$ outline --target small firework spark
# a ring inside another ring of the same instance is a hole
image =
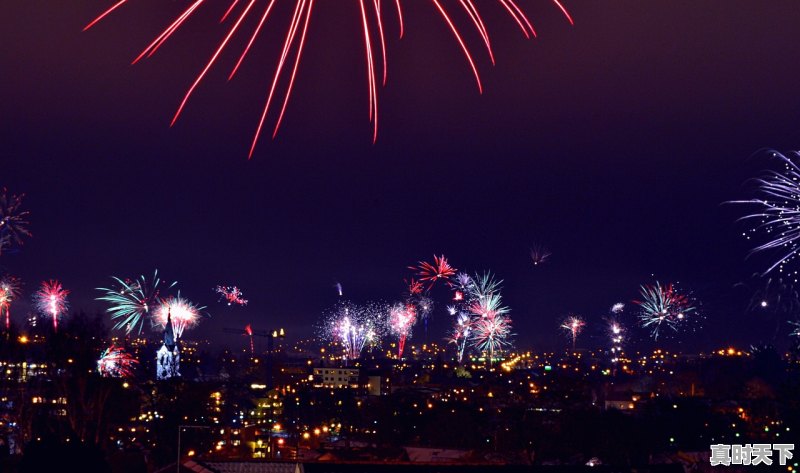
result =
[[[782,314],[795,314],[800,313],[800,293],[797,288],[797,285],[790,280],[790,278],[774,276],[763,276],[759,273],[753,275],[751,283],[740,283],[736,286],[742,286],[752,293],[751,295],[747,310],[761,313]]]
[[[577,338],[584,328],[586,324],[580,317],[573,315],[569,315],[560,326],[561,329],[565,331],[572,341],[572,346],[575,350],[576,342]]]
[[[424,296],[416,296],[418,297],[411,298],[410,301],[414,306],[419,319],[426,320],[431,314],[434,308],[434,303],[432,299],[428,297]]]
[[[305,47],[307,34],[315,2],[311,0],[295,1],[294,12],[284,37],[282,51],[274,71],[264,107],[250,147],[251,157],[269,115],[274,115],[272,137],[276,136],[284,117]],[[377,138],[378,128],[378,90],[381,83],[385,85],[388,77],[387,50],[385,30],[386,16],[392,8],[382,7],[380,0],[359,0],[357,9],[361,26],[358,34],[363,36],[369,103],[369,119],[373,126],[372,137],[374,142]],[[273,10],[277,0],[263,0],[263,11],[256,12],[257,0],[242,1],[241,8],[236,9],[238,0],[233,0],[223,16],[223,20],[236,11],[236,18],[202,70],[196,77],[184,96],[173,117],[172,124],[176,122],[192,95],[226,49],[230,43],[239,44],[237,40],[230,41],[239,33],[241,25],[255,25],[248,34],[249,38],[228,78],[234,77],[247,56]],[[483,87],[473,53],[455,16],[456,11],[463,11],[463,17],[468,24],[472,24],[486,49],[490,60],[494,65],[494,55],[487,28],[474,0],[460,0],[461,9],[448,6],[439,0],[432,0],[432,11],[446,24],[460,48],[476,80],[478,91],[482,94]],[[134,59],[134,63],[152,56],[186,21],[200,10],[204,0],[194,0]],[[519,27],[526,38],[535,37],[536,33],[529,18],[517,0],[498,0],[498,2]],[[128,0],[118,0],[85,27],[84,32],[129,2]],[[399,24],[399,36],[403,36],[403,13],[400,0],[394,3]],[[572,25],[572,17],[559,0],[551,0]]]
[[[657,340],[661,333],[662,327],[667,327],[674,332],[678,331],[681,325],[685,323],[690,316],[696,315],[697,309],[689,296],[679,293],[674,284],[661,285],[657,280],[654,285],[642,285],[640,289],[641,299],[633,302],[640,306],[639,319],[642,327],[650,329],[652,337]]]
[[[621,302],[616,302],[618,303],[613,304],[610,310],[611,314],[620,314],[624,311],[625,307],[625,304]]]
[[[787,266],[796,259],[800,243],[800,168],[792,159],[800,159],[800,153],[794,152],[789,156],[773,151],[771,157],[777,159],[782,165],[781,171],[769,170],[761,177],[753,180],[758,184],[757,195],[754,199],[734,201],[730,203],[747,205],[754,208],[753,212],[743,216],[740,220],[757,222],[744,235],[748,240],[759,236],[765,241],[754,248],[752,252],[774,252],[778,257],[764,273],[766,274],[777,268],[781,272],[788,270]],[[797,283],[797,269],[790,272]]]
[[[429,282],[428,290],[434,285],[434,283],[440,280],[447,280],[456,274],[457,270],[450,265],[444,255],[438,257],[434,255],[434,263],[424,262],[419,262],[417,266],[412,266],[408,268],[416,271],[421,281]]]
[[[156,269],[152,279],[148,280],[143,275],[135,280],[124,280],[116,277],[112,277],[118,286],[111,288],[96,288],[106,294],[96,299],[110,304],[106,310],[111,316],[112,321],[116,321],[113,330],[124,330],[128,334],[137,329],[141,333],[145,318],[151,310],[156,308],[161,304],[160,292],[162,288],[162,282],[158,276],[158,272]],[[163,288],[168,290],[175,286],[177,281],[170,284],[164,284]]]
[[[228,306],[235,305],[243,306],[248,304],[248,300],[244,299],[241,291],[238,287],[234,286],[225,286],[219,285],[214,289],[220,296],[220,300],[224,300]]]
[[[5,319],[6,330],[10,329],[10,305],[20,294],[21,283],[18,278],[10,275],[4,275],[0,280],[0,317]]]
[[[343,295],[343,288],[342,284],[337,282],[334,286],[336,288],[338,296],[342,297]]]
[[[22,202],[24,198],[24,194],[18,195],[10,195],[4,187],[0,193],[0,255],[6,250],[14,245],[21,245],[23,242],[23,237],[30,237],[32,233],[27,229],[29,212],[21,210]]]
[[[198,307],[187,300],[179,296],[172,296],[164,300],[155,312],[153,316],[153,324],[162,327],[166,327],[167,321],[170,318],[176,338],[181,338],[184,330],[192,328],[199,324],[200,312],[205,307]]]
[[[534,266],[538,266],[544,264],[552,254],[547,248],[540,244],[534,244],[530,251],[530,255],[532,262]]]
[[[388,323],[390,332],[398,337],[398,357],[402,358],[403,353],[406,340],[410,336],[412,328],[416,322],[417,316],[416,308],[411,304],[396,304],[390,308]]]
[[[54,330],[58,331],[58,322],[60,318],[64,316],[68,309],[68,304],[67,297],[70,291],[64,289],[59,281],[55,280],[42,282],[39,290],[34,295],[34,303],[38,311],[42,314],[52,318]]]
[[[104,377],[127,378],[133,376],[133,371],[136,365],[138,365],[138,361],[123,349],[112,344],[110,347],[103,352],[97,362],[97,369],[100,375]]]

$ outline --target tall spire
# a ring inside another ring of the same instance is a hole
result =
[[[168,316],[164,331],[164,344],[171,352],[175,346],[175,338],[174,333],[173,326],[171,322],[171,310],[168,309]]]

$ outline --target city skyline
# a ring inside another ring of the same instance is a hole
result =
[[[598,471],[668,473],[755,469],[796,473],[800,402],[800,100],[793,70],[800,57],[797,0],[579,2],[575,0],[94,0],[69,1],[0,2],[0,192],[0,470],[21,473],[62,470],[104,473],[227,472],[341,473],[367,471],[433,473]]]

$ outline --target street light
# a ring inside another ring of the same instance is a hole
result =
[[[212,429],[208,426],[188,425],[178,425],[178,436],[177,455],[176,472],[180,473],[181,448],[181,433],[183,429]]]

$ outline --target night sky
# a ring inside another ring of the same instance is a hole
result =
[[[87,33],[80,29],[112,1],[15,0],[0,4],[0,184],[15,193],[25,192],[34,235],[17,254],[3,255],[0,266],[26,280],[26,300],[41,279],[58,278],[72,291],[71,306],[91,312],[103,309],[93,288],[109,284],[111,275],[132,277],[157,270],[166,278],[178,280],[182,295],[207,307],[211,317],[186,337],[221,339],[222,327],[287,328],[292,335],[309,335],[321,312],[337,300],[334,284],[339,281],[352,302],[400,299],[409,265],[443,252],[459,270],[492,271],[505,281],[504,298],[512,310],[518,345],[550,350],[567,344],[557,325],[569,311],[583,315],[590,325],[579,346],[601,345],[600,324],[613,302],[634,300],[641,282],[678,281],[703,302],[704,331],[682,338],[687,349],[771,340],[776,320],[744,310],[751,293],[735,285],[768,266],[768,257],[746,258],[749,246],[736,219],[744,210],[721,202],[750,195],[746,180],[771,164],[758,150],[800,148],[798,5],[797,1],[565,1],[577,23],[572,28],[547,0],[521,0],[535,22],[540,38],[526,42],[511,19],[493,2],[480,0],[498,61],[493,68],[469,24],[462,22],[482,72],[485,94],[479,95],[465,59],[431,4],[416,0],[406,1],[406,37],[398,42],[395,17],[387,19],[389,82],[380,92],[380,129],[377,143],[372,144],[358,7],[355,1],[321,0],[313,16],[306,50],[284,124],[274,142],[265,134],[251,161],[246,154],[269,87],[279,41],[290,16],[288,5],[281,7],[237,78],[227,84],[226,77],[247,37],[241,35],[195,94],[175,127],[168,124],[183,94],[227,30],[217,24],[229,2],[213,1],[151,59],[132,67],[130,62],[188,1],[135,1]],[[239,284],[251,302],[246,308],[226,308],[210,289],[217,284]],[[527,251],[539,241],[554,253],[545,266],[532,267]],[[446,323],[446,289],[434,289],[436,326]],[[427,335],[433,341],[444,332],[438,328]]]

